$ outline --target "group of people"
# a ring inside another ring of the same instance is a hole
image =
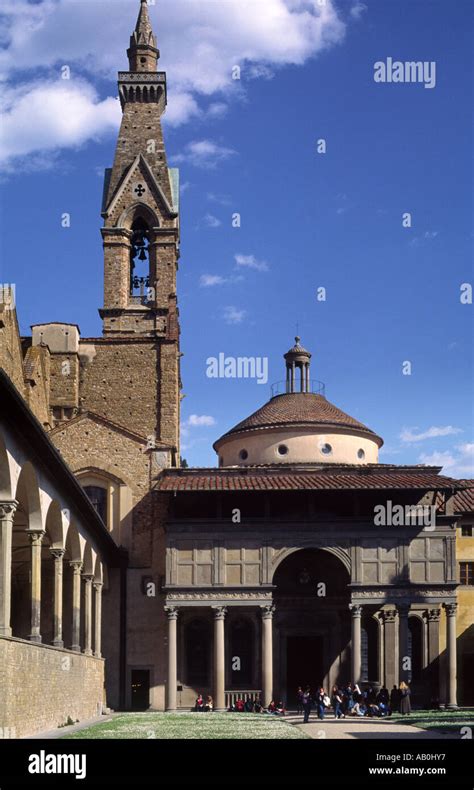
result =
[[[201,694],[199,694],[196,700],[195,705],[193,709],[194,712],[212,712],[214,708],[213,698],[209,694],[206,698],[206,702]]]
[[[330,696],[321,685],[314,694],[309,686],[304,690],[300,685],[297,691],[297,713],[304,713],[304,723],[307,723],[313,706],[317,709],[318,718],[322,720],[327,710],[332,708],[335,718],[339,719],[347,716],[376,717],[391,716],[393,711],[408,715],[411,711],[410,694],[409,686],[403,680],[398,687],[394,685],[390,693],[384,685],[378,692],[370,686],[363,692],[359,685],[349,683],[341,687],[334,685]]]
[[[229,712],[265,713],[280,716],[284,716],[286,712],[284,704],[280,700],[277,704],[273,699],[266,708],[258,695],[255,699],[249,698],[244,701],[243,699],[239,698],[228,708]]]
[[[258,695],[255,699],[249,698],[245,700],[239,697],[235,701],[227,710],[230,712],[265,713],[271,714],[279,716],[285,715],[286,711],[282,701],[276,703],[273,699],[266,708]],[[195,712],[212,712],[214,709],[213,699],[209,694],[204,701],[202,694],[199,694],[192,710]]]

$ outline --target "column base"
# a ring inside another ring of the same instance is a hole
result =
[[[92,649],[86,649],[83,651],[84,655],[92,656],[93,654]]]
[[[59,648],[64,648],[64,641],[60,639],[56,639],[58,640],[53,640],[52,645]]]
[[[40,635],[35,634],[31,634],[28,636],[28,640],[35,643],[42,643],[42,636]]]
[[[0,636],[11,637],[12,635],[12,631],[11,627],[0,627]]]
[[[446,709],[451,710],[457,710],[459,707],[457,703],[456,704],[452,704],[448,703],[446,706]]]
[[[166,711],[168,713],[175,713],[177,712],[177,708],[176,707],[172,708],[168,708],[167,706]]]
[[[71,648],[72,651],[80,653],[82,652],[81,646],[79,645],[72,645]]]
[[[94,657],[98,658],[102,658],[102,654],[99,652],[95,652],[93,653]]]

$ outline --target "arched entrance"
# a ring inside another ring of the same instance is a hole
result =
[[[276,608],[274,624],[275,630],[275,695],[291,707],[295,705],[297,687],[309,685],[313,689],[322,684],[327,690],[329,686],[349,679],[350,614],[349,609],[350,594],[347,586],[350,581],[349,572],[341,560],[329,551],[322,549],[301,549],[291,554],[278,565],[273,580],[275,587],[274,597]]]

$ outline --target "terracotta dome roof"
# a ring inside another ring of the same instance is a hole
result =
[[[238,433],[277,427],[286,428],[311,426],[318,427],[355,429],[356,431],[368,434],[382,445],[382,439],[363,424],[341,410],[327,400],[324,396],[310,393],[289,393],[274,397],[259,409],[222,436],[214,445],[215,450],[223,439]]]

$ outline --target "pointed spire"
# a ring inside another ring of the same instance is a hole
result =
[[[151,44],[156,47],[156,39],[153,32],[148,10],[147,0],[141,0],[141,4],[135,30],[137,43]]]
[[[160,56],[159,50],[157,48],[157,40],[152,27],[148,9],[147,0],[140,0],[140,8],[135,29],[130,39],[130,47],[127,53],[130,64],[130,71],[136,72],[151,71],[156,71],[157,67],[157,62]]]

